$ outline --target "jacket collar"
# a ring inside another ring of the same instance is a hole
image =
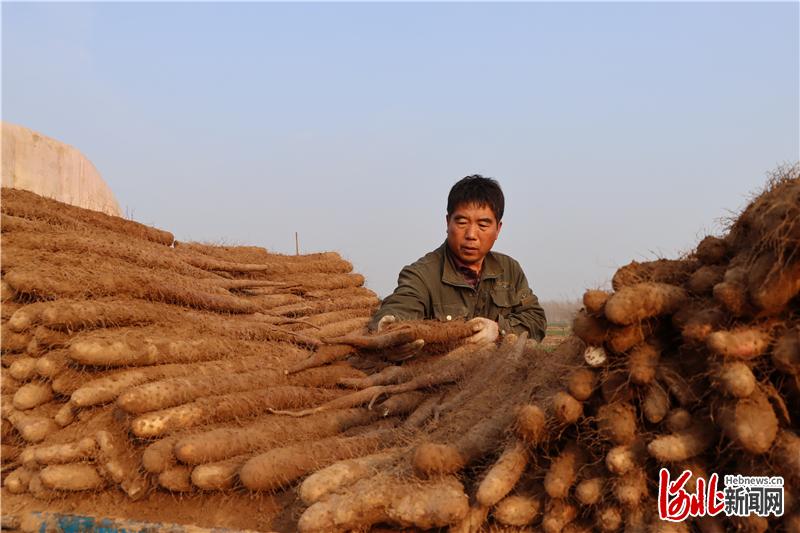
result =
[[[443,265],[441,281],[446,284],[462,287],[473,288],[465,281],[463,276],[456,267],[450,250],[446,240],[439,249],[443,257]],[[502,266],[492,252],[490,251],[484,259],[480,276],[480,280],[499,278],[503,271]]]

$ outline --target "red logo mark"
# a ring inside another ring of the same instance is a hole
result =
[[[710,476],[706,491],[706,480],[700,476],[696,480],[696,489],[694,494],[688,493],[684,487],[692,474],[690,470],[685,470],[675,481],[671,481],[669,471],[665,468],[661,468],[659,474],[659,493],[658,500],[659,516],[661,520],[676,522],[684,521],[687,517],[710,516],[715,516],[724,510],[724,493],[717,490],[718,482],[718,474],[714,473]]]

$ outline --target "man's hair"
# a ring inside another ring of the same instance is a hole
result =
[[[454,184],[449,193],[447,205],[447,215],[450,216],[460,204],[474,204],[478,206],[488,206],[493,212],[497,222],[501,222],[504,211],[504,195],[499,184],[495,179],[489,178],[477,174],[464,177]]]

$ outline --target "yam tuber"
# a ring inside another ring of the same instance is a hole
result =
[[[23,410],[27,410],[46,403],[53,399],[53,391],[50,384],[46,382],[31,382],[23,385],[18,389],[14,395],[13,404],[16,409]]]
[[[707,421],[697,421],[687,428],[671,434],[655,438],[648,444],[647,449],[650,455],[662,462],[678,462],[687,460],[702,453],[711,447],[717,441],[717,434],[714,426]]]
[[[751,395],[756,387],[756,379],[752,371],[744,362],[738,361],[731,361],[721,364],[715,371],[713,377],[717,386],[728,395],[738,398],[745,398]]]
[[[670,410],[665,420],[665,426],[670,432],[675,433],[688,428],[692,422],[692,416],[685,408],[675,408]]]
[[[709,335],[706,342],[708,347],[711,352],[724,357],[735,359],[751,359],[763,355],[766,351],[771,341],[771,334],[769,330],[757,327],[741,327],[736,329],[727,331],[717,331]]]
[[[490,507],[496,504],[510,492],[520,479],[528,463],[528,456],[527,447],[521,442],[515,441],[507,446],[497,461],[487,472],[485,476],[478,486],[476,497],[477,502],[483,506]]]
[[[655,343],[649,342],[645,342],[632,349],[628,358],[628,365],[631,381],[636,384],[641,385],[646,385],[654,381],[660,357],[660,349]]]
[[[565,500],[559,500],[551,499],[546,504],[542,524],[542,528],[545,533],[559,533],[563,528],[577,517],[578,511],[577,507],[573,504]]]
[[[688,294],[682,288],[664,283],[646,282],[620,288],[605,304],[605,317],[613,323],[625,326],[637,323],[645,319],[661,315],[675,313],[688,299]]]
[[[644,443],[641,439],[637,439],[631,444],[615,446],[609,450],[606,456],[605,463],[609,471],[617,475],[623,475],[638,467],[642,466],[646,458],[646,448]]]
[[[777,340],[772,352],[772,359],[773,363],[778,370],[784,373],[792,375],[800,375],[800,328],[796,327],[787,332]]]
[[[646,420],[652,423],[657,423],[663,420],[669,412],[670,406],[669,396],[665,390],[657,383],[652,383],[646,388],[644,397],[641,404],[642,411]]]
[[[707,236],[701,240],[696,249],[696,255],[700,262],[705,265],[714,265],[724,260],[728,252],[728,245],[725,240],[714,236]]]
[[[221,461],[199,465],[192,469],[190,478],[192,485],[205,490],[223,490],[233,488],[238,480],[238,473],[242,466],[251,456],[246,454],[237,456]]]
[[[568,393],[563,391],[559,391],[554,395],[552,400],[553,404],[553,409],[555,417],[560,423],[567,425],[576,423],[583,415],[583,405]]]
[[[309,507],[299,519],[298,528],[299,532],[326,532],[365,529],[377,523],[389,523],[401,526],[427,529],[446,526],[462,520],[469,511],[469,503],[462,486],[455,478],[447,477],[421,484],[406,482],[383,475],[357,482],[351,489],[340,494],[335,494]]]
[[[553,459],[544,480],[544,487],[547,493],[551,498],[558,499],[566,498],[575,482],[579,469],[586,460],[585,452],[574,442],[570,442],[560,454]]]
[[[595,315],[602,315],[605,305],[612,293],[600,290],[587,290],[583,296],[583,303],[588,313]]]
[[[647,478],[645,472],[640,468],[634,468],[614,480],[614,494],[617,500],[623,507],[630,508],[638,507],[639,505],[647,496],[648,491],[647,486]]]
[[[597,374],[592,370],[585,368],[579,368],[571,373],[568,379],[567,386],[567,390],[572,397],[581,402],[588,400],[595,388],[597,383]]]
[[[627,444],[633,441],[636,436],[636,420],[635,409],[631,404],[622,402],[616,402],[600,406],[597,415],[597,424],[602,436],[616,444]]]
[[[104,486],[105,482],[93,465],[86,463],[73,463],[61,465],[51,465],[44,468],[39,473],[42,485],[50,490],[73,491],[98,490]]]
[[[516,423],[517,434],[527,443],[531,445],[537,445],[542,441],[545,435],[546,427],[546,420],[544,411],[537,405],[528,404],[519,408]]]
[[[333,493],[373,474],[381,469],[388,463],[396,459],[398,452],[397,448],[374,454],[337,462],[316,472],[305,479],[299,487],[298,493],[303,502],[309,505],[321,500]]]
[[[623,519],[621,509],[614,505],[605,505],[596,511],[595,516],[595,522],[597,529],[603,532],[614,532],[619,530],[623,524]]]
[[[97,450],[97,444],[94,438],[90,437],[85,437],[75,442],[38,447],[34,449],[33,459],[37,464],[44,465],[72,463],[77,462],[81,460],[95,457]]]
[[[543,504],[543,499],[541,495],[518,494],[513,494],[502,499],[492,510],[492,514],[497,522],[509,526],[514,526],[521,527],[533,523],[542,512]]]
[[[277,490],[290,484],[314,469],[345,459],[350,459],[374,452],[390,444],[395,437],[392,431],[380,430],[352,437],[333,437],[274,449],[253,457],[245,463],[239,473],[240,479],[244,486],[251,490]]]
[[[581,481],[576,485],[575,492],[576,499],[583,505],[594,505],[600,502],[603,496],[605,481],[604,477],[593,477]]]
[[[750,397],[727,402],[720,407],[717,418],[726,436],[748,452],[754,454],[759,454],[767,452],[775,439],[778,429],[778,421],[771,404],[763,393],[757,389]]]

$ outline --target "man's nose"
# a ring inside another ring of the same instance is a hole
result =
[[[466,239],[473,240],[477,239],[477,228],[473,225],[468,225],[465,233],[465,237]]]

